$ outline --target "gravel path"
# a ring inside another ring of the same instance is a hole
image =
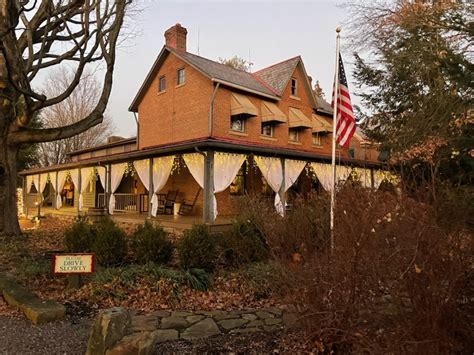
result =
[[[60,322],[46,324],[35,326],[29,320],[22,318],[0,315],[0,354],[4,355],[50,354],[84,354],[85,352],[88,338],[92,321],[90,318],[83,318],[74,320],[70,319]]]

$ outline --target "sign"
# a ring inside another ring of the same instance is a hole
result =
[[[52,256],[52,269],[54,274],[89,274],[95,272],[95,254],[90,254],[76,253],[74,254],[56,254]]]

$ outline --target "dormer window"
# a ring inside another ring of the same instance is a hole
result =
[[[291,78],[291,96],[297,96],[297,79],[295,78]]]
[[[240,115],[231,116],[231,119],[230,128],[232,131],[241,132],[245,132],[245,124],[244,115],[240,114]]]
[[[185,82],[185,69],[183,68],[181,68],[177,70],[177,81],[176,85],[183,85]]]
[[[164,92],[166,89],[166,80],[165,76],[161,76],[160,78],[159,76],[159,92]]]

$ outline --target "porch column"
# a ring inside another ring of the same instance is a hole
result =
[[[214,194],[214,151],[207,151],[205,155],[204,162],[204,200],[203,217],[203,221],[205,224],[209,224],[213,222]]]
[[[27,196],[26,191],[26,175],[23,176],[22,185],[23,189],[22,190],[22,194],[23,200],[22,211],[21,211],[27,218],[27,213],[26,196]]]
[[[80,215],[80,211],[79,200],[81,192],[82,186],[81,168],[78,168],[78,184],[77,189],[78,193],[77,206],[77,213],[78,217]]]
[[[375,188],[374,179],[374,169],[372,168],[370,169],[371,179],[371,189],[373,190]]]
[[[55,174],[55,185],[56,187],[54,193],[54,209],[58,209],[57,198],[57,194],[61,193],[60,192],[56,190],[59,190],[58,183],[58,171],[56,171]]]
[[[283,207],[283,215],[286,215],[286,195],[285,190],[286,192],[285,181],[285,159],[283,158],[279,158],[281,159],[282,173],[282,181],[280,189],[278,193],[280,197],[281,202]]]
[[[108,164],[106,167],[106,181],[107,181],[106,185],[106,189],[105,196],[106,196],[105,201],[105,207],[107,211],[108,214],[110,214],[109,209],[109,203],[111,195],[111,164]]]
[[[38,174],[38,182],[37,191],[39,200],[38,203],[38,218],[40,218],[41,214],[42,195],[41,188],[40,189],[41,184],[41,174]]]
[[[152,206],[151,202],[153,197],[154,192],[153,175],[153,158],[150,158],[149,161],[149,178],[148,205],[148,217],[151,218],[152,216]]]

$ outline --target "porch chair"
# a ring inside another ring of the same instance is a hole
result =
[[[191,202],[184,200],[181,205],[179,210],[179,214],[181,215],[185,215],[190,214],[192,213],[195,205],[197,201],[199,196],[202,189],[200,188],[199,188],[192,202]]]
[[[174,202],[175,203],[178,196],[179,190],[177,189],[175,190],[169,190],[163,202],[159,204],[157,213],[160,214],[168,214],[168,210],[170,215],[173,213]]]

